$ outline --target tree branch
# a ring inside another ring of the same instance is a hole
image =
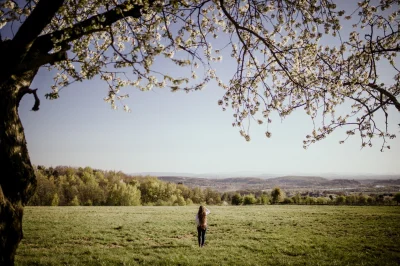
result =
[[[40,54],[36,56],[32,59],[17,66],[16,69],[17,72],[23,72],[27,71],[31,69],[35,69],[40,67],[43,65],[49,64],[53,65],[57,62],[62,61],[68,59],[67,52],[71,47],[69,46],[71,45],[66,45],[59,51],[55,53],[48,54],[48,53],[44,54]]]
[[[40,0],[33,11],[27,18],[21,26],[12,41],[13,49],[13,55],[11,58],[16,61],[12,62],[14,65],[20,63],[28,52],[29,52],[30,48],[33,43],[43,30],[50,22],[58,10],[63,4],[65,0]]]
[[[393,103],[398,111],[400,112],[400,103],[395,96],[386,90],[373,83],[369,83],[368,85],[369,87],[378,91],[389,98]]]
[[[264,38],[259,34],[253,30],[247,27],[241,25],[233,18],[224,5],[224,0],[219,0],[220,6],[223,12],[228,19],[234,26],[236,28],[237,34],[240,39],[242,39],[238,30],[242,30],[254,36],[259,40],[268,48],[271,53],[271,57],[272,56],[291,82],[304,88],[304,86],[295,81],[290,73],[290,72],[286,66],[281,61],[277,56],[278,52],[277,51],[278,49],[266,38]],[[248,52],[248,45],[242,41],[243,45]],[[249,52],[250,56],[253,57],[251,52]]]
[[[18,107],[22,97],[26,94],[32,94],[34,95],[35,103],[33,107],[32,106],[32,111],[38,111],[39,109],[40,104],[40,100],[38,96],[37,95],[37,88],[35,89],[31,89],[28,87],[22,87],[20,91],[18,97],[18,102],[17,100]]]
[[[134,1],[129,0],[119,5],[113,9],[85,20],[70,27],[38,37],[34,44],[34,47],[41,51],[46,53],[50,51],[57,46],[61,46],[89,34],[105,30],[105,28],[111,25],[117,21],[125,17],[132,17],[137,18],[141,17],[141,10],[144,6],[134,4]],[[154,1],[150,0],[150,7]]]

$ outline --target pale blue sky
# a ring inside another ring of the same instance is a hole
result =
[[[189,93],[171,93],[167,88],[143,93],[131,88],[128,103],[132,110],[131,114],[120,110],[114,111],[102,100],[108,91],[104,83],[93,80],[74,84],[62,91],[60,99],[51,101],[43,99],[52,81],[52,74],[46,70],[42,70],[33,81],[32,88],[40,88],[41,107],[39,112],[30,111],[33,104],[33,97],[25,97],[21,103],[20,112],[25,131],[32,162],[37,165],[55,166],[59,165],[86,166],[107,170],[120,170],[128,173],[145,172],[173,172],[210,173],[248,171],[283,174],[358,173],[399,174],[400,137],[390,142],[392,149],[380,153],[378,144],[372,148],[360,149],[360,138],[354,137],[345,144],[339,146],[338,142],[345,134],[340,130],[306,150],[302,149],[302,140],[312,129],[311,120],[300,111],[294,113],[281,123],[277,118],[270,128],[273,135],[269,140],[264,136],[265,128],[254,123],[251,128],[251,141],[247,142],[240,135],[237,128],[231,127],[232,113],[229,109],[223,113],[217,103],[223,93],[222,89],[210,84],[204,91]],[[391,123],[398,122],[398,114],[393,110]]]
[[[210,83],[203,91],[186,94],[182,92],[172,93],[167,89],[159,89],[143,93],[133,88],[129,88],[130,98],[126,101],[132,110],[130,114],[120,110],[111,110],[110,105],[104,102],[103,98],[107,95],[107,85],[96,79],[74,84],[62,91],[60,99],[51,101],[45,99],[44,94],[49,92],[53,81],[53,73],[43,69],[36,77],[31,87],[38,88],[41,104],[39,112],[30,111],[33,105],[33,97],[25,96],[20,105],[20,113],[23,123],[31,159],[34,165],[55,166],[59,165],[76,166],[86,166],[106,170],[120,170],[127,173],[150,172],[218,173],[227,172],[262,172],[268,174],[304,174],[343,173],[400,174],[400,137],[398,124],[400,115],[395,109],[390,110],[390,124],[399,137],[389,142],[391,149],[380,152],[380,142],[376,142],[373,148],[360,149],[360,138],[355,136],[342,145],[337,144],[345,135],[345,129],[339,130],[304,151],[302,142],[305,136],[313,129],[311,119],[301,111],[295,112],[281,123],[279,119],[275,119],[270,127],[272,138],[268,139],[264,135],[266,128],[253,123],[251,130],[251,141],[247,142],[240,135],[237,128],[232,127],[232,110],[222,112],[217,103],[225,91]],[[226,61],[219,64],[220,76],[228,81],[231,64]],[[172,68],[172,72],[181,70]]]

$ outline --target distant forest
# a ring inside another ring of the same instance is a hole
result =
[[[281,204],[319,204],[350,205],[400,205],[400,193],[394,194],[374,194],[366,195],[361,193],[348,195],[314,195],[310,193],[297,193],[287,197],[285,192],[278,187],[268,191],[264,190],[220,192],[211,188],[189,187],[185,185],[162,181],[156,177],[148,176],[136,176],[128,175],[122,172],[97,170],[89,167],[79,168],[62,166],[52,167],[36,166],[37,188],[28,205],[33,206],[134,206],[138,205],[155,206],[182,206],[196,204],[219,205]]]

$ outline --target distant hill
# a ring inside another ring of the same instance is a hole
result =
[[[241,172],[224,173],[206,173],[198,174],[194,173],[172,172],[144,172],[130,173],[130,175],[154,176],[161,177],[159,176],[167,177],[183,177],[200,178],[217,179],[240,178],[256,178],[263,179],[284,178],[289,177],[300,178],[323,178],[331,180],[335,179],[364,180],[381,180],[400,179],[400,174],[365,174],[331,173],[309,174],[303,174],[305,173],[297,174],[298,173],[290,174],[284,173],[279,174],[275,173],[276,174],[258,172],[246,171]]]
[[[182,176],[159,176],[158,179],[168,182],[185,184],[186,186],[193,187],[199,187],[203,188],[210,187],[217,190],[222,191],[253,190],[268,190],[278,186],[283,189],[290,190],[313,190],[354,189],[355,191],[367,189],[372,190],[378,187],[382,188],[389,187],[394,191],[400,191],[400,179],[390,179],[388,180],[372,179],[357,180],[353,179],[329,179],[317,176],[284,176],[266,179],[253,177],[212,178],[202,178]]]
[[[320,182],[327,181],[327,179],[322,177],[316,176],[281,176],[283,177],[270,178],[267,180],[272,181],[277,181],[281,182],[292,181],[297,181],[302,182],[300,181],[309,182]]]
[[[163,181],[175,183],[179,184],[180,183],[184,184],[190,187],[199,187],[203,188],[207,187],[211,187],[220,191],[230,191],[244,189],[256,189],[261,187],[265,187],[266,183],[266,179],[256,178],[211,178],[198,178],[194,177],[172,176],[159,176],[158,178]]]
[[[329,180],[322,177],[314,176],[282,176],[284,177],[280,177],[267,179],[267,182],[271,184],[287,185],[292,184],[290,185],[303,186],[311,186],[318,185],[329,182]]]

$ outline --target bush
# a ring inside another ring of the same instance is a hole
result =
[[[59,204],[59,198],[57,193],[55,193],[52,200],[51,205],[52,206],[58,206]]]
[[[71,200],[70,205],[71,206],[79,206],[80,204],[79,200],[77,196],[76,196]]]
[[[400,204],[400,192],[398,193],[396,193],[393,198],[393,200],[397,202],[397,206],[398,205]]]
[[[189,198],[187,198],[186,201],[186,205],[193,205],[193,201]]]
[[[318,197],[316,200],[317,204],[322,205],[326,204],[328,203],[328,199],[330,198],[321,197]]]
[[[298,193],[292,197],[292,201],[296,204],[300,204],[301,202],[301,197],[299,193]]]
[[[285,204],[292,204],[293,202],[294,201],[290,198],[285,198],[282,203]]]
[[[266,205],[269,204],[270,200],[270,199],[267,194],[263,194],[265,193],[261,194],[258,200],[258,203],[262,205]]]
[[[242,196],[238,193],[236,193],[236,194],[232,196],[232,205],[241,205],[243,201],[243,200]]]
[[[245,195],[243,199],[243,204],[246,205],[251,205],[256,203],[256,199],[254,195],[252,194],[247,194],[249,195]]]
[[[341,205],[343,205],[346,201],[346,197],[344,196],[338,196],[336,199],[336,204]]]
[[[186,204],[186,202],[184,198],[182,197],[184,196],[177,196],[177,198],[176,202],[178,206],[185,206]]]

